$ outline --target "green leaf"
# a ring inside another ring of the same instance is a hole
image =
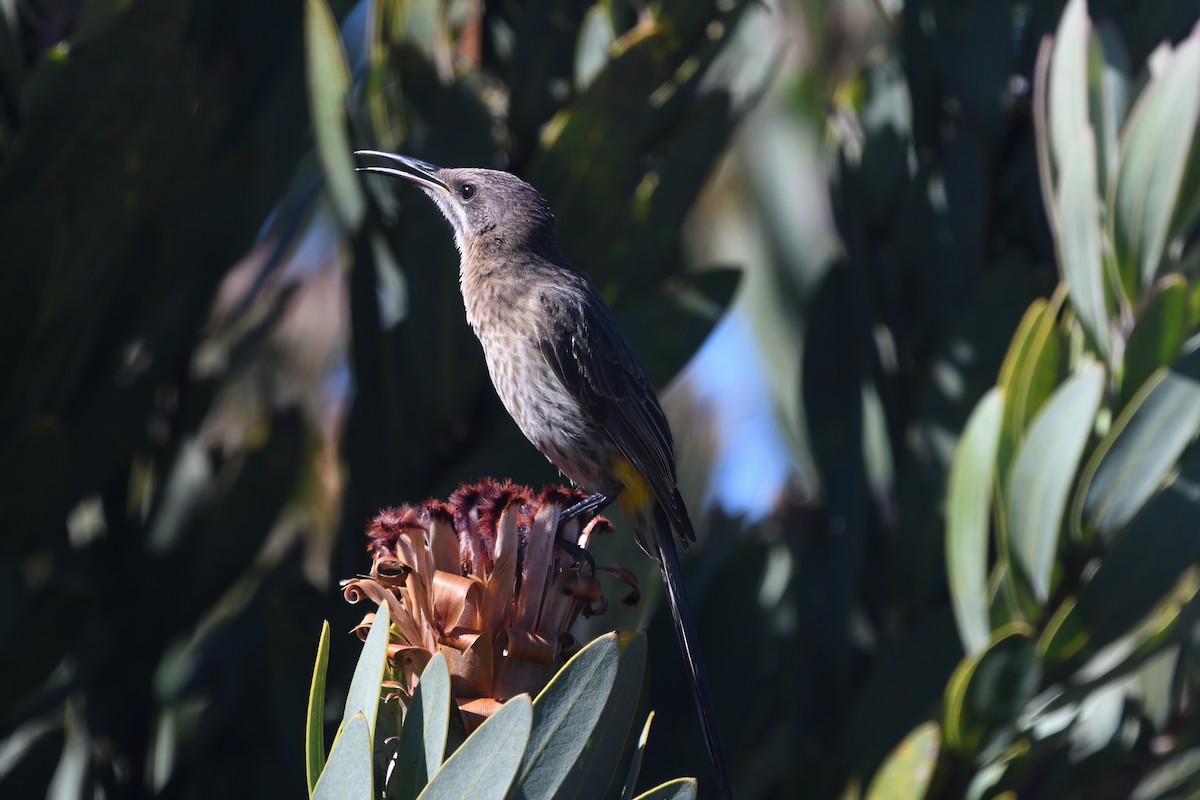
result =
[[[439,651],[431,659],[424,669],[405,718],[397,750],[396,766],[388,788],[389,797],[405,800],[416,797],[441,766],[445,751],[450,714],[451,680],[445,656]]]
[[[1098,154],[1097,162],[1099,187],[1107,187],[1118,163],[1120,133],[1128,106],[1130,75],[1129,59],[1123,43],[1121,31],[1107,19],[1093,25],[1090,40],[1088,69],[1090,118],[1095,135]]]
[[[380,696],[380,688],[386,662],[390,623],[389,609],[386,602],[381,602],[365,641],[348,690],[343,718],[344,722],[360,712],[368,722],[368,729],[373,733]]]
[[[330,627],[327,621],[323,623],[310,689],[306,721],[306,748],[305,752],[308,790],[311,797],[325,764],[324,731],[324,707],[330,639]]]
[[[1105,293],[1105,278],[1102,260],[1102,238],[1095,138],[1091,128],[1085,125],[1074,141],[1063,165],[1058,197],[1058,227],[1056,240],[1062,277],[1068,286],[1070,299],[1084,328],[1095,343],[1102,357],[1107,360],[1111,352],[1112,344]]]
[[[1099,363],[1089,360],[1083,363],[1078,373],[1067,380],[1053,395],[1033,422],[1015,457],[1009,481],[1010,493],[1007,499],[1007,525],[1010,532],[1009,545],[1015,562],[1023,569],[1038,602],[1044,603],[1048,596],[1061,524],[1076,470],[1094,424],[1104,386],[1105,371]]]
[[[1065,296],[1065,289],[1061,287],[1049,301],[1039,299],[1033,302],[1022,319],[1001,367],[998,384],[1005,392],[1004,423],[999,444],[997,457],[1001,496],[1006,498],[1008,490],[1007,480],[1016,448],[1024,434],[1029,420],[1038,411],[1057,385],[1062,346],[1056,333],[1056,319]]]
[[[947,748],[983,759],[1011,739],[1018,715],[1037,690],[1041,677],[1041,669],[1030,628],[1022,624],[1015,624],[996,631],[988,648],[978,656],[963,659],[948,684],[944,705],[944,740]]]
[[[1141,313],[1127,341],[1124,355],[1125,371],[1122,380],[1119,408],[1124,408],[1132,397],[1156,369],[1169,365],[1178,354],[1189,326],[1187,280],[1180,275],[1174,274],[1165,277],[1160,281],[1155,293]]]
[[[620,640],[621,651],[618,670],[609,696],[613,700],[606,704],[585,748],[574,761],[570,772],[560,786],[557,796],[563,799],[589,797],[607,785],[599,794],[606,796],[619,791],[621,778],[619,766],[623,757],[640,697],[647,656],[647,640],[644,632],[631,636],[623,636]]]
[[[533,717],[532,703],[527,695],[520,695],[509,700],[477,729],[442,766],[419,796],[422,800],[504,800],[512,784],[529,741]]]
[[[312,796],[314,800],[374,800],[372,735],[367,719],[363,713],[357,713],[343,724],[335,740],[327,763],[317,783]]]
[[[1200,110],[1200,81],[1195,80],[1200,71],[1200,30],[1196,30],[1173,54],[1167,66],[1143,91],[1130,115],[1127,123],[1112,203],[1113,239],[1122,281],[1128,295],[1135,298],[1157,276],[1167,243],[1169,228],[1177,205]]]
[[[916,727],[896,747],[873,778],[865,795],[865,800],[921,800],[925,798],[934,775],[941,743],[940,729],[936,722],[928,721]]]
[[[1073,156],[1073,149],[1089,122],[1088,91],[1088,49],[1090,24],[1085,0],[1070,0],[1065,7],[1056,32],[1048,79],[1049,103],[1049,130],[1055,166],[1062,171]]]
[[[621,793],[622,800],[630,800],[638,782],[652,724],[655,715],[652,710],[647,716],[641,733],[635,745],[631,759],[624,787]]]
[[[988,557],[992,494],[996,473],[996,455],[1003,417],[1004,394],[1002,389],[994,388],[979,402],[966,425],[954,453],[948,479],[946,515],[946,561],[953,611],[964,646],[968,654],[974,654],[986,646],[990,633],[988,606]]]
[[[1082,512],[1084,533],[1094,532],[1106,541],[1122,530],[1166,480],[1181,454],[1200,429],[1200,350],[1199,346],[1179,360],[1172,368],[1157,371],[1128,404],[1094,453],[1085,472]]]
[[[1062,661],[1091,655],[1124,635],[1151,612],[1174,588],[1181,575],[1200,559],[1200,531],[1195,523],[1200,517],[1200,460],[1194,460],[1175,481],[1140,512],[1080,592],[1076,601],[1065,606],[1052,620],[1043,634],[1039,648],[1048,660]]]
[[[342,47],[337,24],[325,0],[305,0],[305,23],[306,69],[311,118],[318,157],[327,180],[327,188],[337,215],[345,230],[356,231],[364,216],[366,204],[354,165],[353,150],[347,131],[347,98],[351,88],[351,76]]]
[[[694,800],[697,795],[698,787],[695,778],[678,778],[655,787],[642,794],[638,795],[635,800]]]
[[[1176,797],[1194,797],[1197,786],[1197,776],[1200,772],[1200,747],[1192,747],[1189,749],[1177,751],[1169,756],[1160,764],[1147,772],[1138,783],[1130,796],[1131,800],[1163,800]]]
[[[569,660],[537,697],[533,703],[534,719],[533,727],[517,779],[516,798],[549,798],[557,796],[560,785],[587,744],[609,699],[619,664],[618,634],[610,633],[594,640]],[[621,698],[613,702],[636,702],[636,695],[630,698]]]

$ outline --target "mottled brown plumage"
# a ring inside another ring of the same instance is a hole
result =
[[[642,548],[660,564],[708,746],[724,795],[730,796],[728,777],[696,634],[683,585],[672,530],[686,547],[696,537],[678,489],[670,428],[654,390],[594,284],[559,253],[552,210],[535,189],[511,173],[479,169],[443,169],[407,157],[375,151],[359,151],[359,157],[387,160],[391,166],[364,166],[359,169],[400,178],[419,185],[451,224],[460,257],[460,283],[468,320],[483,347],[491,379],[504,406],[528,440],[577,485],[593,493],[592,505],[601,507],[616,498]]]

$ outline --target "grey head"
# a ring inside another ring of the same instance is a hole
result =
[[[520,252],[530,252],[550,258],[557,256],[554,215],[544,198],[530,185],[511,173],[496,170],[469,168],[442,168],[407,156],[372,150],[360,150],[355,153],[359,158],[358,170],[395,177],[416,184],[430,197],[453,228],[456,246],[464,260]],[[370,160],[389,162],[387,166],[365,163]]]

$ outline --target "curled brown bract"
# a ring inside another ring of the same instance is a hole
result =
[[[521,693],[536,694],[580,645],[568,631],[579,617],[603,614],[608,602],[596,574],[602,572],[631,587],[623,602],[637,602],[637,582],[625,567],[595,567],[586,552],[594,536],[611,529],[606,519],[586,516],[558,525],[563,510],[584,497],[581,493],[555,486],[538,492],[506,482],[486,480],[459,488],[447,502],[431,500],[420,505],[385,509],[370,524],[368,551],[374,560],[369,575],[342,582],[347,602],[388,603],[392,621],[388,651],[387,694],[407,707],[427,661],[438,651],[445,655],[451,674],[451,691],[470,731],[507,699]],[[369,613],[354,630],[363,639],[375,616]]]

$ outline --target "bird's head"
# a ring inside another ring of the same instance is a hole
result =
[[[556,252],[554,215],[544,198],[531,186],[513,174],[502,171],[470,168],[443,168],[406,156],[371,150],[360,150],[358,170],[399,178],[416,184],[432,199],[453,228],[457,248],[465,260],[470,256],[529,251],[542,255],[551,255]],[[367,162],[387,161],[387,166]]]

